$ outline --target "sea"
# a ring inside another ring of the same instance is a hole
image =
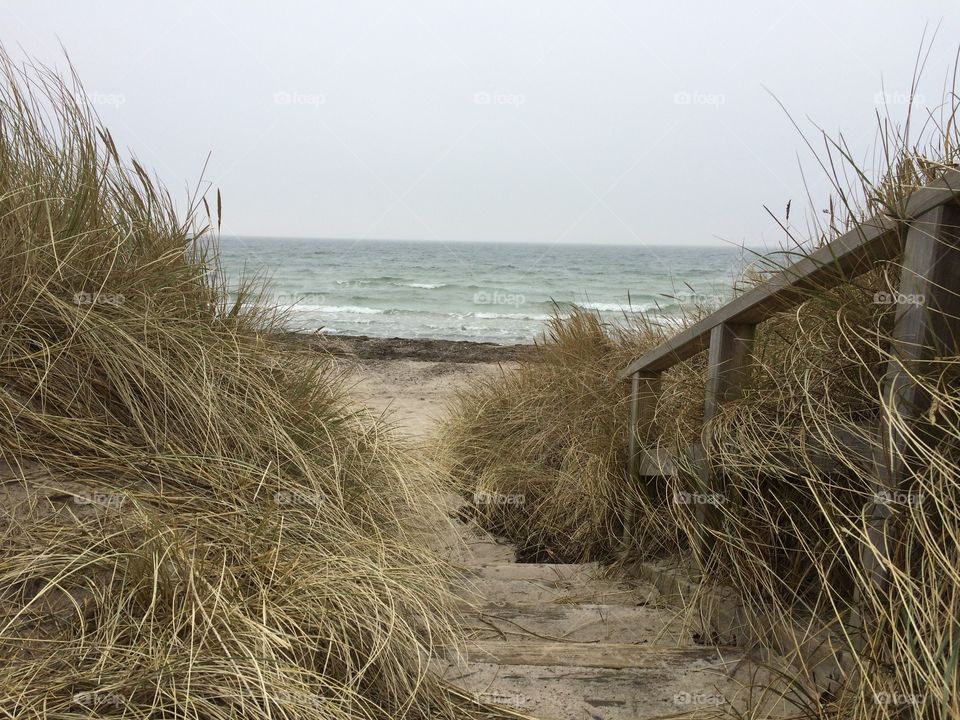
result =
[[[632,315],[643,312],[671,322],[695,306],[719,306],[731,297],[734,281],[755,255],[741,248],[722,245],[707,247],[627,246],[515,243],[220,237],[220,260],[230,285],[235,288],[242,277],[258,275],[269,280],[269,300],[286,309],[285,322],[289,329],[343,335],[484,341],[505,344],[529,343],[540,337],[551,314],[567,315],[574,304],[592,311],[611,324],[627,322]]]

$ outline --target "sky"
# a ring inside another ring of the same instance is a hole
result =
[[[97,111],[118,142],[154,171],[175,197],[185,200],[199,181],[222,193],[224,234],[262,236],[645,244],[777,244],[784,235],[763,207],[780,212],[789,200],[806,208],[807,187],[817,202],[825,202],[829,184],[793,122],[813,141],[822,130],[844,134],[854,152],[866,158],[876,139],[877,111],[903,119],[920,42],[940,25],[919,90],[919,104],[940,105],[960,39],[958,0],[848,0],[681,2],[531,0],[274,2],[0,0],[0,42],[15,59],[29,57],[63,69],[65,48]]]

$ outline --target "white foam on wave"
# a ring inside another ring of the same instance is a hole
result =
[[[447,283],[406,283],[401,286],[422,289],[438,289],[447,286]]]
[[[551,316],[546,314],[539,314],[533,315],[521,313],[505,313],[483,312],[474,312],[467,316],[482,319],[510,319],[523,320],[542,321],[549,320]]]
[[[657,303],[650,302],[633,304],[625,303],[591,302],[576,302],[575,304],[581,308],[603,312],[620,312],[624,311],[630,313],[647,312],[659,309]]]
[[[580,303],[575,303],[581,308],[600,311],[617,312],[630,308],[626,304],[601,302],[584,302]]]
[[[335,314],[385,314],[384,310],[360,306],[344,306],[312,305],[301,304],[294,306],[293,310],[304,312],[319,312]]]

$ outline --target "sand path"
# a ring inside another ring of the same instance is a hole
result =
[[[456,389],[474,378],[486,375],[494,375],[510,368],[513,363],[478,363],[421,361],[400,359],[396,360],[369,360],[357,361],[350,383],[353,395],[361,402],[376,413],[385,415],[398,430],[418,443],[428,442]]]
[[[460,621],[468,641],[464,653],[433,659],[434,668],[452,683],[482,699],[530,716],[547,720],[631,720],[682,715],[713,715],[731,699],[737,704],[742,679],[750,674],[751,664],[741,649],[697,645],[693,632],[679,620],[680,611],[661,602],[654,586],[621,579],[603,579],[597,565],[517,564],[512,546],[486,534],[481,528],[455,519],[451,538],[438,537],[438,541],[462,573]],[[354,397],[376,412],[382,413],[415,442],[428,443],[454,389],[471,378],[503,371],[496,363],[427,362],[411,360],[361,360],[355,372]]]

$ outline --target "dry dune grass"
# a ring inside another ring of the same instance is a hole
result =
[[[521,361],[520,370],[465,387],[451,406],[453,421],[445,426],[441,441],[452,479],[460,491],[475,499],[474,508],[486,526],[516,542],[519,556],[546,562],[574,562],[610,558],[618,542],[625,487],[626,406],[616,373],[638,350],[655,345],[658,331],[650,324],[644,332],[624,332],[613,338],[595,314],[575,309],[569,320],[551,320],[545,342],[539,343],[532,357]]]
[[[427,672],[430,649],[451,643],[444,566],[429,552],[420,531],[436,497],[431,476],[394,446],[383,426],[352,410],[325,360],[314,353],[291,356],[264,339],[276,317],[271,309],[258,307],[257,283],[249,283],[237,302],[229,302],[205,228],[196,223],[202,199],[182,218],[169,198],[135,161],[128,167],[73,84],[38,66],[16,66],[2,54],[0,97],[0,460],[0,718],[384,718],[471,717],[475,712]]]
[[[707,531],[698,523],[694,506],[675,499],[717,490],[702,487],[694,468],[682,462],[675,477],[636,489],[626,481],[626,387],[615,380],[616,371],[661,339],[663,331],[641,320],[628,330],[605,328],[585,311],[553,322],[537,363],[527,363],[498,381],[486,380],[460,394],[444,432],[445,451],[459,489],[475,499],[475,513],[492,528],[529,547],[528,553],[569,561],[612,556],[628,507],[635,516],[629,554],[687,556],[705,531],[712,540],[711,551],[698,559],[706,583],[733,585],[757,621],[756,635],[768,637],[771,616],[783,627],[811,615],[834,632],[836,645],[828,664],[836,669],[827,685],[802,658],[784,679],[799,716],[859,718],[960,718],[960,513],[960,348],[942,346],[916,379],[933,400],[925,432],[906,422],[879,389],[888,361],[894,305],[875,298],[896,296],[899,267],[894,261],[831,290],[813,291],[802,305],[759,326],[751,379],[744,394],[703,428],[704,357],[700,356],[667,372],[652,434],[665,447],[684,447],[701,438],[723,484],[716,503],[716,525]],[[837,193],[824,212],[815,211],[802,241],[791,228],[788,252],[791,262],[878,211],[897,217],[912,190],[934,179],[957,161],[956,94],[949,94],[943,107],[931,111],[919,131],[882,121],[875,182],[858,169],[842,141],[827,141],[824,163]],[[865,457],[875,448],[890,463],[889,446],[869,430],[886,418],[912,469],[900,497],[884,498],[890,512],[888,528],[897,541],[884,565],[892,580],[883,590],[868,577],[860,553],[873,545],[866,531],[878,471]],[[741,284],[746,287],[763,275],[753,272]],[[797,649],[810,642],[799,634],[793,639]],[[785,262],[782,256],[764,260],[767,265]]]

